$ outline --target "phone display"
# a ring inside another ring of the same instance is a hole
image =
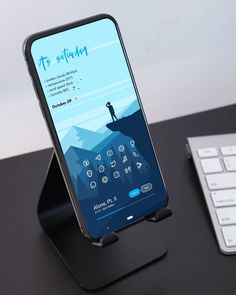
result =
[[[42,109],[50,130],[63,174],[69,187],[75,210],[80,217],[80,222],[87,236],[96,239],[108,232],[115,231],[137,221],[167,205],[168,198],[150,138],[139,97],[121,38],[117,25],[110,16],[101,16],[78,24],[33,35],[26,43],[26,58],[38,94]]]

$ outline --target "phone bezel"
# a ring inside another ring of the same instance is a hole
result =
[[[23,45],[23,51],[30,76],[31,76],[35,92],[38,99],[41,110],[44,117],[55,149],[55,153],[68,191],[80,228],[83,234],[88,238],[92,240],[96,240],[101,237],[92,237],[89,233],[87,226],[83,219],[83,213],[80,207],[76,193],[74,190],[69,171],[57,134],[53,121],[41,84],[33,59],[31,52],[31,47],[34,41],[55,34],[71,29],[104,19],[110,19],[114,23],[125,58],[138,101],[140,106],[148,134],[159,171],[166,194],[166,202],[165,206],[167,206],[169,199],[169,197],[164,179],[160,167],[149,130],[147,121],[143,107],[131,67],[126,50],[125,49],[119,27],[116,21],[111,15],[105,14],[100,14],[88,18],[40,32],[30,35],[25,41]],[[140,220],[134,220],[118,229],[118,230],[131,225],[140,221]],[[155,209],[161,209],[160,207]],[[146,216],[143,216],[142,220]]]

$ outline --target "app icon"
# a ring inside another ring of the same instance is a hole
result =
[[[138,169],[140,169],[142,165],[142,163],[138,162],[137,161],[136,165]]]
[[[105,167],[102,165],[101,164],[98,168],[99,172],[101,173],[105,171]]]
[[[83,165],[85,166],[89,166],[90,165],[90,161],[87,159],[83,161]]]
[[[124,145],[119,145],[118,148],[119,151],[122,152],[126,149],[125,148]]]
[[[88,177],[92,177],[93,173],[92,170],[88,170],[86,173]]]
[[[109,157],[113,155],[113,151],[112,150],[108,150],[106,153],[108,157],[109,155]]]
[[[110,162],[111,169],[112,167],[113,169],[116,165],[116,161],[114,160]]]
[[[129,165],[126,169],[125,167],[125,172],[126,174],[131,173],[131,167]]]
[[[120,176],[120,175],[119,171],[115,171],[113,174],[114,178],[119,178]]]
[[[109,182],[108,181],[108,177],[107,176],[103,176],[102,178],[102,182],[105,183]]]
[[[96,156],[95,159],[100,161],[101,159],[101,154],[100,154]]]
[[[96,182],[95,181],[91,181],[90,184],[90,188],[93,189],[96,187]]]
[[[131,147],[135,147],[135,143],[134,140],[131,140],[130,143]]]
[[[139,153],[135,152],[133,152],[134,157],[139,157],[141,155]]]
[[[123,155],[122,161],[123,163],[127,162],[128,159],[126,155],[124,157]]]

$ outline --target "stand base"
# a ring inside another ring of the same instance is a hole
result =
[[[164,244],[160,241],[160,237],[157,230],[157,224],[147,221],[140,222],[119,232],[119,241],[106,247],[96,247],[87,239],[82,235],[70,201],[66,187],[55,155],[53,155],[38,206],[38,215],[40,223],[53,245],[76,280],[81,287],[92,290],[97,289],[109,284],[154,261],[166,254],[167,250]]]
[[[168,251],[161,241],[156,229],[156,225],[145,222],[137,224],[119,233],[119,242],[110,245],[104,248],[94,246],[90,241],[84,238],[80,231],[76,219],[52,230],[47,233],[54,246],[80,286],[84,288],[92,290],[100,288],[126,275],[163,256]]]

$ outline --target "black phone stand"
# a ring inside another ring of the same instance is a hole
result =
[[[53,154],[51,159],[38,205],[38,217],[41,225],[49,239],[80,286],[84,288],[92,290],[100,288],[158,259],[167,253],[167,249],[160,239],[157,228],[148,222],[140,222],[119,232],[119,235],[115,233],[106,234],[100,241],[93,243],[84,237],[81,232],[71,204],[67,189],[55,154]],[[171,215],[171,210],[167,208],[147,217],[147,220],[156,222]]]

